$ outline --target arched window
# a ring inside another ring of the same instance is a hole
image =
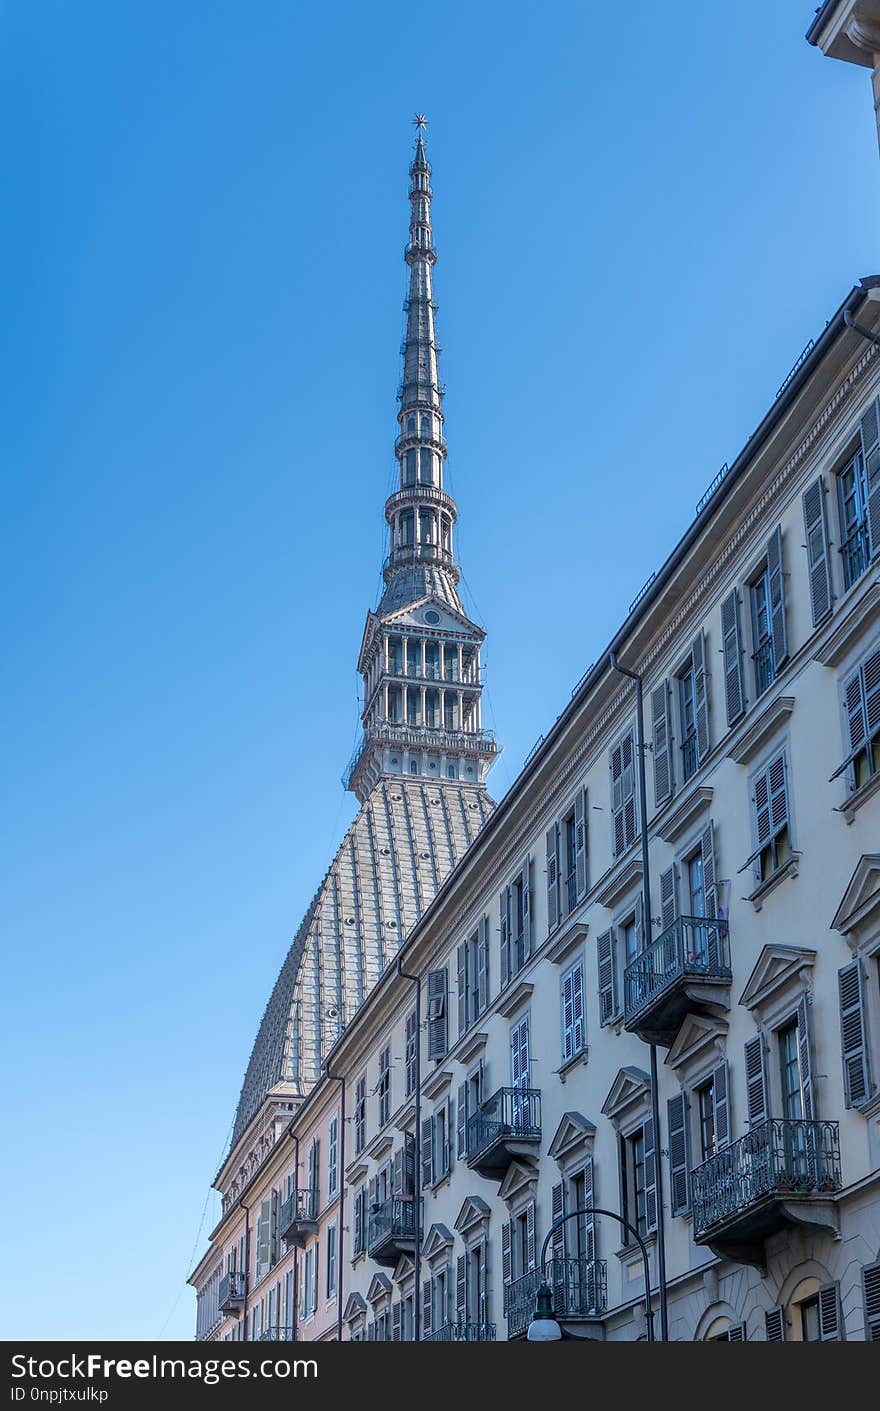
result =
[[[439,710],[439,693],[435,690],[427,690],[425,697],[425,724],[429,729],[434,729],[438,728],[440,723]]]
[[[434,543],[434,516],[428,511],[421,511],[419,517],[420,523],[419,538],[420,544],[427,545]]]
[[[420,451],[420,483],[430,485],[434,483],[434,469],[433,465],[434,459],[433,455],[429,450],[422,448]]]
[[[428,413],[422,413],[420,416],[420,435],[424,438],[432,438],[433,434],[432,416]]]
[[[414,414],[410,414],[407,418],[406,425],[406,434],[413,437],[416,433],[416,418]]]
[[[404,474],[404,482],[405,486],[411,486],[416,484],[417,474],[417,453],[415,449],[411,449],[406,452]]]
[[[401,544],[405,546],[411,546],[414,541],[414,516],[413,511],[408,511],[401,516],[400,524],[401,528]]]

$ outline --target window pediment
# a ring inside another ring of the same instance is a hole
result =
[[[618,1120],[627,1115],[630,1110],[645,1102],[650,1092],[650,1076],[645,1071],[633,1066],[620,1069],[601,1108],[602,1113],[613,1120]]]
[[[643,870],[641,856],[634,856],[621,865],[617,865],[607,873],[600,880],[593,892],[592,899],[613,912],[622,900],[641,883]]]
[[[880,906],[880,853],[862,855],[845,890],[830,927],[846,936],[868,920]]]
[[[744,1007],[757,1012],[763,1017],[778,1004],[802,992],[807,984],[802,972],[813,967],[817,951],[805,948],[771,944],[764,947],[738,1002]]]
[[[343,1314],[344,1321],[348,1322],[352,1322],[361,1317],[365,1316],[367,1312],[366,1302],[360,1293],[354,1292],[349,1295]]]
[[[591,1153],[592,1145],[596,1129],[595,1124],[576,1111],[570,1111],[565,1113],[550,1144],[548,1155],[558,1163],[564,1165],[573,1158],[580,1155],[587,1156]]]
[[[534,985],[526,981],[521,981],[510,986],[502,995],[497,1004],[497,1012],[505,1018],[511,1018],[530,998],[534,989]]]
[[[538,1177],[538,1165],[527,1158],[519,1158],[511,1163],[499,1188],[499,1197],[510,1205],[532,1198],[536,1192]]]
[[[414,1273],[414,1262],[411,1256],[406,1253],[402,1253],[399,1258],[397,1263],[393,1270],[392,1279],[394,1283],[399,1285],[405,1283],[413,1277]]]
[[[692,1086],[700,1081],[705,1074],[725,1057],[725,1043],[728,1027],[726,1020],[689,1013],[682,1024],[670,1049],[665,1061],[676,1073],[683,1086]]]
[[[378,1272],[373,1275],[367,1294],[367,1301],[372,1305],[391,1295],[392,1289],[391,1281],[385,1273]]]
[[[455,1228],[460,1234],[465,1235],[487,1224],[491,1215],[490,1207],[480,1196],[468,1196],[464,1202],[455,1221]]]
[[[451,1249],[454,1241],[454,1236],[444,1224],[436,1222],[430,1228],[425,1238],[422,1249],[422,1255],[430,1261],[447,1252]]]

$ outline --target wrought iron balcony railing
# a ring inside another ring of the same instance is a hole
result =
[[[377,1248],[389,1242],[410,1242],[416,1239],[416,1209],[413,1197],[397,1197],[387,1198],[369,1217],[367,1246],[368,1254],[373,1254]]]
[[[483,1342],[496,1340],[496,1325],[492,1323],[466,1323],[449,1323],[439,1329],[425,1335],[422,1340],[428,1342]]]
[[[294,1341],[294,1331],[292,1327],[273,1326],[264,1330],[260,1336],[259,1340],[265,1342],[287,1342]]]
[[[218,1293],[220,1310],[224,1312],[235,1311],[243,1305],[245,1297],[246,1283],[246,1274],[242,1271],[233,1271],[223,1276],[220,1281]]]
[[[755,684],[756,696],[760,696],[772,684],[776,674],[772,640],[767,637],[758,647],[753,656],[755,675]]]
[[[648,945],[624,971],[624,993],[625,1023],[628,1027],[665,991],[679,980],[687,978],[726,981],[732,978],[729,944],[728,923],[719,919],[681,916],[655,940]]]
[[[545,1271],[534,1269],[508,1285],[505,1290],[505,1312],[507,1319],[508,1339],[520,1336],[526,1331],[534,1315],[536,1293],[545,1276],[552,1290],[554,1316],[559,1321],[602,1317],[607,1305],[607,1261],[569,1258],[548,1260]]]
[[[843,561],[845,586],[847,590],[866,570],[870,560],[870,545],[867,518],[863,517],[854,526],[841,545],[840,550]]]
[[[830,1196],[839,1191],[842,1183],[839,1140],[839,1124],[835,1121],[811,1121],[796,1119],[767,1119],[691,1172],[691,1190],[694,1238],[699,1241],[711,1235],[712,1231],[749,1211],[768,1197]]]
[[[454,727],[441,727],[435,730],[420,726],[389,722],[372,727],[354,751],[343,777],[343,784],[347,788],[372,740],[388,741],[402,748],[447,749],[482,755],[497,754],[494,730],[482,728],[476,731],[461,730]]]
[[[473,1162],[502,1138],[517,1140],[541,1139],[541,1090],[527,1089],[501,1088],[470,1117],[467,1124],[467,1161]]]
[[[282,1204],[280,1212],[279,1229],[282,1238],[286,1237],[289,1232],[302,1222],[316,1222],[318,1213],[318,1191],[314,1188],[303,1188],[294,1191]]]

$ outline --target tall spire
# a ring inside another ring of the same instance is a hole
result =
[[[460,576],[452,545],[458,506],[444,488],[444,467],[447,453],[436,335],[432,272],[437,259],[431,220],[431,173],[423,133],[428,119],[417,113],[415,152],[409,168],[410,235],[404,253],[409,279],[395,455],[399,465],[399,485],[386,502],[385,515],[389,528],[389,551],[383,570],[385,588],[379,607],[368,619],[358,668],[364,678],[364,736],[344,781],[363,800],[382,775],[405,772],[440,780],[481,784],[496,752],[495,743],[481,725],[481,673],[479,652],[486,633],[468,619],[456,589]]]

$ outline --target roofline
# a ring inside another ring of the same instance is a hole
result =
[[[816,47],[818,46],[818,36],[828,13],[839,0],[823,0],[812,21],[805,36],[807,42]]]
[[[506,817],[532,776],[536,774],[582,704],[604,675],[610,671],[609,658],[611,651],[619,652],[661,596],[666,584],[759,452],[838,337],[848,331],[845,314],[851,314],[865,302],[871,289],[880,288],[880,276],[869,276],[855,284],[823,330],[811,350],[736,457],[725,476],[654,577],[649,588],[587,673],[573,696],[486,822],[455,868],[449,874],[398,950],[395,960],[407,952],[431,922],[457,880],[461,870],[474,860]],[[364,1001],[361,1010],[375,1000],[398,970],[392,961]],[[345,1042],[346,1033],[344,1029],[326,1056],[325,1067]]]

